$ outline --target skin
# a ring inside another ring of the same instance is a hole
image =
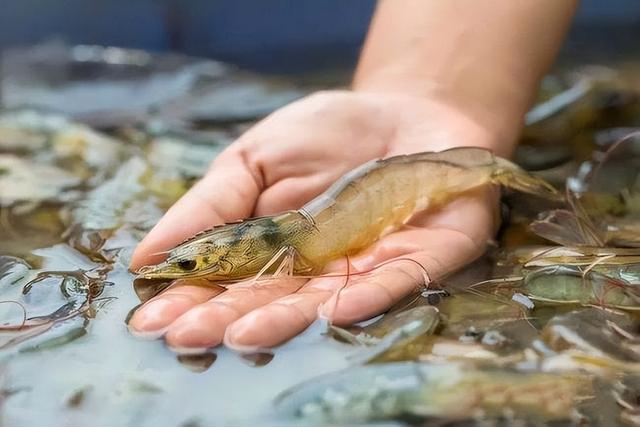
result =
[[[173,206],[137,248],[130,269],[163,260],[158,254],[197,232],[223,222],[299,208],[349,170],[374,158],[424,151],[437,151],[457,146],[478,146],[492,149],[497,155],[509,157],[515,145],[524,116],[540,79],[551,64],[570,21],[576,1],[528,0],[473,2],[466,0],[385,0],[378,5],[351,90],[320,92],[278,110],[245,133],[216,159],[207,175]],[[368,270],[381,263],[398,258],[409,258],[417,262],[396,261],[367,274],[352,276],[336,299],[336,290],[344,286],[345,278],[281,279],[259,284],[241,283],[223,293],[219,288],[181,281],[137,310],[128,326],[135,335],[163,336],[170,347],[178,351],[199,351],[222,343],[242,351],[275,346],[304,331],[319,315],[343,326],[379,314],[424,283],[423,265],[432,281],[479,257],[492,237],[498,223],[496,190],[488,188],[459,198],[441,209],[417,216],[407,227],[384,237],[364,252],[349,259],[351,272]],[[347,260],[337,260],[327,270],[345,273]]]

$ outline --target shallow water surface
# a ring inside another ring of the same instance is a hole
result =
[[[127,332],[126,321],[133,309],[155,292],[154,283],[135,287],[126,266],[137,242],[206,169],[210,161],[252,121],[302,93],[298,88],[248,75],[238,75],[221,65],[196,64],[183,60],[162,67],[163,78],[152,83],[187,81],[159,108],[138,104],[134,120],[120,121],[118,114],[90,116],[94,128],[49,111],[20,108],[0,110],[0,412],[5,425],[80,425],[157,426],[347,424],[377,422],[409,424],[548,425],[637,425],[640,421],[640,318],[640,191],[638,173],[640,139],[633,137],[617,142],[640,125],[640,74],[634,64],[613,68],[583,67],[546,78],[537,106],[529,116],[517,159],[522,166],[569,192],[563,204],[510,193],[504,199],[504,224],[496,244],[478,261],[403,302],[382,317],[350,328],[329,327],[319,322],[270,354],[240,355],[220,347],[204,355],[175,355],[159,340],[135,338]],[[119,64],[138,68],[134,76],[155,75],[153,57],[132,55],[143,62]],[[60,98],[45,80],[36,82],[46,105]],[[82,99],[91,99],[91,84],[70,81],[66,87],[81,88]],[[13,100],[29,85],[16,78]],[[38,91],[27,90],[30,102],[38,99]],[[100,93],[110,86],[108,79],[101,82]],[[113,114],[121,107],[109,105]]]

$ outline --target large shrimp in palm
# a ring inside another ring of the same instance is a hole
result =
[[[318,273],[331,261],[347,255],[355,254],[369,246],[385,234],[402,226],[414,215],[429,208],[442,205],[459,195],[485,185],[496,184],[545,197],[557,197],[557,191],[545,182],[527,173],[516,165],[481,148],[462,147],[439,152],[428,152],[397,156],[369,162],[344,175],[326,191],[305,205],[301,209],[220,226],[199,234],[179,245],[169,252],[167,260],[157,265],[143,267],[137,273],[144,278],[179,278],[202,277],[219,282],[231,282],[266,274],[312,275]]]

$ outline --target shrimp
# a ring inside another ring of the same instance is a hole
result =
[[[166,261],[156,265],[142,267],[137,273],[142,278],[186,278],[203,277],[216,282],[232,282],[267,274],[276,275],[302,276],[318,274],[329,261],[355,254],[371,245],[387,233],[401,227],[416,213],[441,205],[461,194],[489,184],[495,184],[544,197],[559,198],[558,191],[544,181],[529,174],[513,163],[493,155],[490,150],[474,147],[461,147],[439,152],[426,152],[392,157],[368,162],[343,176],[323,193],[299,209],[214,227],[187,240],[169,251]]]
[[[594,403],[594,379],[587,375],[568,372],[551,374],[538,371],[519,371],[508,369],[477,367],[472,364],[456,363],[439,364],[434,363],[396,362],[353,367],[298,384],[277,397],[275,402],[275,415],[277,420],[290,420],[305,425],[361,425],[408,416],[412,421],[427,419],[426,425],[443,425],[447,421],[474,419],[478,422],[508,418],[533,418],[543,426],[554,421],[571,420],[581,407]]]

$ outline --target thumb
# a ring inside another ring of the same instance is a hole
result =
[[[251,169],[241,151],[228,149],[217,158],[209,172],[198,182],[177,202],[172,206],[158,223],[140,243],[133,254],[130,269],[134,271],[145,265],[159,262],[165,257],[158,253],[170,249],[185,239],[201,231],[222,223],[247,217],[252,213],[262,187],[260,175]]]

